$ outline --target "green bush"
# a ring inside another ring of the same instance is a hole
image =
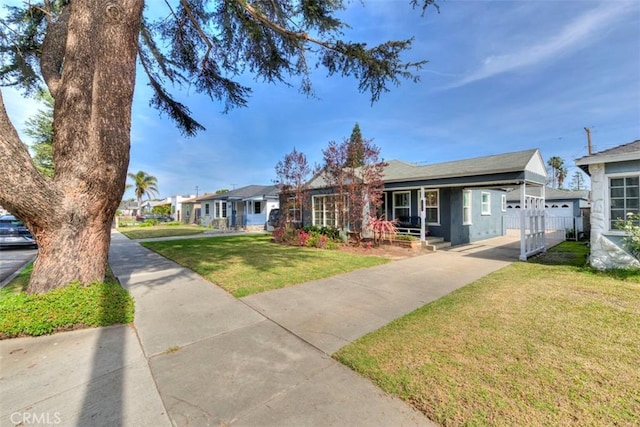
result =
[[[335,228],[323,226],[324,227],[312,226],[306,226],[302,228],[306,232],[311,234],[315,233],[327,236],[331,240],[337,240],[339,237],[339,230]]]
[[[623,237],[624,246],[634,257],[640,260],[640,214],[635,214],[631,213],[627,215],[626,220],[618,220],[615,225],[617,229],[623,230],[626,234],[624,238]]]
[[[133,322],[134,313],[134,302],[128,291],[115,282],[106,282],[82,286],[78,283],[73,283],[61,288],[42,294],[29,295],[23,292],[12,292],[9,288],[0,292],[0,339],[28,335],[36,336],[53,333],[57,331],[75,329],[82,327],[94,327]]]

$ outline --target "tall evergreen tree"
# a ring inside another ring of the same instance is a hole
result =
[[[364,143],[360,128],[358,123],[356,123],[353,129],[350,137],[348,141],[346,167],[358,167],[364,165],[364,159],[365,143]]]
[[[44,82],[55,101],[53,151],[56,174],[49,181],[38,172],[5,110],[0,91],[0,170],[4,171],[0,185],[0,204],[22,218],[35,236],[40,248],[27,292],[44,292],[76,280],[86,284],[104,278],[110,242],[109,229],[125,188],[130,152],[131,110],[138,63],[152,90],[151,105],[170,117],[184,134],[192,135],[204,128],[191,114],[187,106],[178,102],[167,89],[167,85],[190,88],[224,104],[225,109],[246,105],[251,89],[233,79],[247,72],[268,82],[286,82],[293,77],[299,77],[303,93],[313,93],[310,77],[314,61],[331,75],[357,77],[360,91],[370,93],[372,102],[402,80],[418,81],[416,73],[425,62],[404,62],[401,55],[411,47],[412,39],[384,42],[376,46],[342,40],[342,31],[349,26],[335,15],[346,6],[344,0],[314,1],[277,0],[264,2],[197,0],[171,0],[148,3],[157,17],[159,7],[167,10],[157,22],[143,16],[145,2],[141,0],[96,1],[86,0],[34,0],[17,7],[9,7],[4,18],[0,19],[0,84],[21,87],[28,93],[36,92]],[[409,0],[413,6],[425,10],[434,0]]]
[[[585,188],[586,188],[586,186],[583,174],[579,171],[577,171],[572,175],[571,188],[574,190],[581,190]]]

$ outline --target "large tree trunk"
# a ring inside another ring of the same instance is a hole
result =
[[[5,175],[8,182],[0,188],[0,200],[27,223],[39,244],[39,252],[28,289],[30,293],[45,292],[77,280],[84,284],[103,280],[107,266],[111,224],[123,193],[129,160],[131,109],[135,79],[137,44],[142,12],[143,0],[122,0],[105,2],[98,0],[75,0],[70,2],[68,15],[49,25],[58,27],[47,32],[42,55],[42,72],[55,100],[53,150],[55,169],[53,181],[40,176],[1,107],[0,116],[0,150],[6,149],[6,156],[0,153],[0,166],[13,163]]]

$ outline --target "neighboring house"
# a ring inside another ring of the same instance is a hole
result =
[[[628,253],[624,248],[623,241],[624,233],[616,228],[616,221],[626,218],[628,214],[638,214],[640,207],[640,140],[635,141],[577,159],[576,164],[591,177],[591,244],[590,263],[594,268],[602,269],[632,267],[640,267],[640,262]]]
[[[544,190],[546,217],[545,222],[546,230],[565,230],[574,229],[579,233],[587,232],[589,229],[588,217],[589,219],[589,190],[576,190],[558,189],[547,187]],[[513,190],[507,193],[507,228],[519,228],[520,207],[521,209],[519,190]],[[532,193],[540,193],[540,188],[532,189]]]
[[[137,202],[132,200],[125,200],[120,203],[120,205],[118,209],[121,213],[122,216],[129,217],[133,217],[137,215],[139,210]]]
[[[170,204],[171,206],[170,215],[174,221],[182,222],[183,212],[182,206],[182,202],[196,197],[195,195],[178,195],[174,196],[170,196],[166,198],[163,202],[159,203],[159,205]]]
[[[384,171],[384,186],[383,205],[379,214],[389,219],[396,219],[402,232],[420,235],[421,240],[426,241],[428,236],[440,237],[453,245],[458,245],[504,235],[505,227],[503,217],[507,210],[506,191],[518,187],[524,204],[528,205],[527,215],[534,216],[536,224],[540,224],[539,216],[544,214],[544,209],[538,209],[544,202],[544,195],[535,197],[530,194],[528,186],[543,187],[546,179],[546,169],[538,149],[429,165],[417,165],[397,160],[388,161]],[[313,178],[309,183],[310,209],[302,214],[304,225],[331,226],[336,223],[337,213],[332,207],[336,196],[320,175]],[[544,250],[544,230],[537,228],[528,231],[522,230],[522,241],[521,258]]]
[[[250,230],[261,230],[265,229],[267,219],[271,210],[279,207],[279,192],[277,185],[250,185],[223,193],[211,195],[200,198],[202,224],[222,229],[232,228]]]
[[[199,224],[201,217],[201,200],[205,199],[214,194],[212,193],[205,193],[198,197],[194,197],[181,201],[181,215],[180,222],[187,224]]]

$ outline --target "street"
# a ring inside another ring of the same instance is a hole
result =
[[[22,267],[26,263],[32,259],[37,255],[37,249],[9,248],[2,248],[0,251],[0,288],[5,286],[12,274]]]

